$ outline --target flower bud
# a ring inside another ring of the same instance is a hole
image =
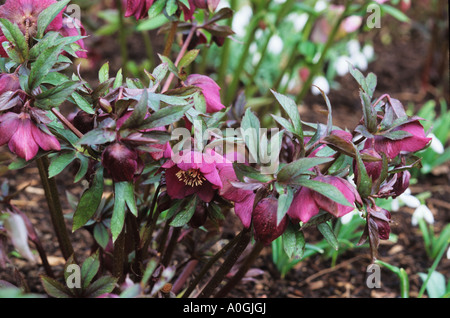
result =
[[[72,122],[75,127],[82,133],[85,134],[90,131],[94,128],[94,115],[90,114],[89,114],[83,111],[79,111],[73,119]]]
[[[396,174],[398,180],[394,183],[393,188],[394,194],[393,196],[394,198],[400,195],[405,192],[405,191],[409,186],[409,182],[411,175],[409,171],[405,170]]]
[[[379,238],[385,240],[389,239],[390,229],[390,222],[391,216],[390,212],[382,208],[376,206],[373,208],[374,209],[370,208],[368,210],[370,214],[370,218],[373,220],[376,225],[378,233]]]
[[[112,179],[116,182],[129,181],[133,180],[138,171],[138,156],[136,152],[130,149],[124,145],[116,142],[116,143],[109,145],[104,151],[102,155],[102,161],[103,165],[109,173]]]
[[[9,217],[4,221],[4,225],[8,235],[12,243],[19,254],[31,262],[33,263],[37,262],[28,244],[28,231],[25,222],[21,216],[13,213],[9,213]]]
[[[0,95],[2,95],[6,92],[11,91],[15,91],[19,89],[20,89],[20,85],[19,78],[16,74],[10,74],[6,73],[4,74],[0,74]]]
[[[259,241],[265,245],[268,245],[274,240],[283,234],[288,224],[286,215],[277,227],[277,215],[278,201],[274,198],[269,197],[261,200],[257,205],[253,213],[253,223],[255,239]]]

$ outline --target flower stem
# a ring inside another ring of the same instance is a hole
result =
[[[128,74],[128,69],[127,65],[128,61],[128,54],[127,41],[126,30],[124,22],[124,14],[123,10],[122,1],[120,0],[115,0],[115,4],[119,14],[119,38],[120,50],[122,62],[123,73],[126,77]]]
[[[221,61],[218,72],[218,84],[220,87],[224,87],[226,80],[227,71],[229,63],[231,44],[231,39],[227,38],[224,43],[222,50],[221,58],[220,61]],[[233,11],[236,8],[237,0],[231,0],[230,3],[230,7]],[[232,23],[232,18],[230,18],[227,22],[227,26],[231,27]]]
[[[246,229],[241,237],[222,265],[201,292],[198,298],[209,298],[216,288],[223,280],[235,264],[241,255],[248,245],[250,241],[251,236],[250,234],[250,230]]]
[[[175,22],[172,22],[170,31],[168,37],[163,53],[164,56],[169,57],[175,38],[178,25],[178,21],[173,21]]]
[[[255,261],[260,254],[264,246],[261,242],[256,242],[250,254],[242,265],[238,271],[228,282],[223,288],[219,290],[217,294],[213,297],[218,298],[222,298],[226,297],[229,292],[239,283],[248,271]]]
[[[197,28],[198,27],[194,25],[191,29],[189,34],[184,43],[178,55],[174,64],[177,66],[183,57],[187,50]],[[164,93],[169,89],[172,82],[175,76],[172,72],[170,74],[162,90],[162,93]]]
[[[221,257],[231,249],[232,249],[241,238],[243,236],[243,232],[240,232],[234,239],[229,242],[218,252],[204,265],[200,272],[196,277],[189,285],[188,289],[183,294],[182,298],[188,298],[200,281],[204,276],[210,269],[220,258]]]
[[[43,186],[51,217],[52,222],[59,244],[63,256],[66,260],[74,254],[73,247],[70,240],[66,226],[56,183],[54,178],[49,178],[48,172],[49,162],[47,157],[44,156],[36,160],[41,180]]]

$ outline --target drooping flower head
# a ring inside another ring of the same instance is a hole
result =
[[[0,116],[0,146],[7,144],[11,152],[28,161],[34,158],[37,154],[40,148],[46,151],[54,150],[59,151],[60,149],[60,144],[56,137],[50,134],[44,125],[37,123],[30,113],[24,112],[18,114],[13,112],[8,112]],[[38,110],[34,110],[36,113]]]
[[[258,202],[253,213],[253,226],[255,238],[258,242],[259,241],[265,245],[269,245],[270,243],[281,235],[282,235],[288,225],[288,219],[286,215],[277,227],[277,216],[278,200],[272,197],[267,197]]]
[[[201,89],[206,101],[206,112],[211,113],[217,112],[221,110],[226,107],[221,103],[220,94],[221,89],[214,80],[207,76],[197,74],[193,74],[188,76],[185,82],[186,86],[191,86],[191,85],[199,87]]]
[[[336,217],[341,217],[354,210],[354,207],[348,206],[338,203],[323,195],[309,188],[301,187],[297,192],[287,213],[292,219],[304,222],[308,222],[310,218],[318,214],[321,209],[331,214]],[[354,187],[346,180],[342,178],[334,176],[316,176],[313,180],[333,185],[342,193],[349,203],[354,203],[356,202],[362,204],[360,196]]]
[[[373,138],[367,140],[365,144],[365,148],[373,147],[379,153],[383,152],[390,158],[392,159],[404,152],[415,152],[423,149],[428,145],[431,140],[431,138],[426,137],[423,126],[417,118],[392,129],[392,132],[403,132],[407,133],[403,138],[391,137],[388,135],[377,135]]]
[[[148,17],[148,12],[150,8],[153,4],[154,0],[126,0],[126,8],[125,17],[129,17],[133,16],[138,20]]]
[[[142,170],[143,166],[139,158],[137,151],[132,150],[122,143],[117,142],[110,145],[103,151],[102,156],[102,163],[105,168],[109,173],[112,179],[116,182],[129,181],[133,181],[136,175]]]

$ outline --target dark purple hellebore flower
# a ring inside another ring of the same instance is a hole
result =
[[[354,210],[354,208],[340,204],[311,189],[302,186],[299,191],[295,195],[290,208],[287,213],[292,219],[301,221],[307,223],[310,219],[310,218],[318,214],[320,209],[321,209],[330,213],[336,217],[341,217]],[[330,184],[336,187],[345,197],[349,203],[357,202],[362,204],[361,198],[355,188],[346,180],[342,178],[334,176],[316,176],[313,180]]]
[[[166,183],[168,195],[173,199],[182,199],[193,194],[197,194],[202,201],[206,202],[210,202],[213,198],[217,190],[222,188],[222,182],[218,172],[217,159],[224,161],[213,153],[208,152],[204,153],[189,150],[181,153],[178,158],[170,159],[162,165],[166,172]]]
[[[221,110],[226,107],[221,103],[220,94],[220,88],[215,81],[208,77],[208,76],[196,74],[193,74],[188,76],[185,83],[188,87],[192,85],[201,88],[203,94],[205,98],[206,104],[206,109],[207,113],[212,113],[217,112]]]
[[[385,240],[389,239],[390,231],[390,222],[391,216],[390,212],[386,210],[376,206],[373,208],[368,207],[368,211],[371,222],[376,227],[378,234],[379,238]]]
[[[253,213],[253,227],[254,231],[255,239],[260,242],[267,246],[274,240],[280,236],[285,231],[288,224],[288,220],[286,216],[285,216],[277,227],[277,216],[278,200],[269,196],[268,198],[265,198],[258,202]]]
[[[148,12],[150,8],[153,4],[155,0],[126,0],[126,8],[125,17],[129,17],[133,16],[138,20],[148,17]]]
[[[364,165],[367,173],[370,178],[374,181],[375,181],[380,177],[383,167],[382,157],[372,148],[366,148],[368,149],[364,149],[359,153],[362,155],[367,155],[371,157],[378,158],[381,160],[379,161],[364,161]],[[354,170],[354,175],[355,181],[357,180],[358,176],[358,168],[355,160],[353,168]]]
[[[394,183],[393,188],[394,193],[393,198],[394,198],[404,193],[409,186],[410,182],[411,174],[408,170],[403,170],[405,171],[399,172],[396,174],[397,178],[396,182]]]
[[[367,148],[373,147],[377,152],[381,152],[385,153],[388,157],[392,159],[399,155],[400,153],[405,152],[415,152],[424,149],[428,144],[431,140],[431,138],[427,138],[425,134],[424,129],[419,120],[414,120],[399,126],[392,130],[395,131],[404,131],[411,134],[411,136],[408,136],[402,139],[393,140],[388,138],[381,135],[377,135],[372,139],[367,140],[365,146]]]
[[[54,150],[59,151],[60,149],[60,143],[55,137],[40,129],[32,120],[28,113],[18,113],[9,112],[0,116],[0,147],[8,142],[8,146],[11,151],[20,157],[28,161],[34,158],[40,148],[46,151]]]
[[[51,5],[58,2],[54,0],[7,0],[4,5],[0,6],[0,18],[4,18],[7,19],[13,23],[18,25],[19,28],[26,37],[31,38],[35,36],[37,29],[37,22],[39,14],[45,9]],[[58,31],[62,26],[62,13],[61,11],[49,25],[46,31]],[[8,56],[1,45],[0,48],[0,54],[3,58]],[[3,33],[0,30],[0,43],[7,40]]]
[[[102,163],[105,168],[115,182],[129,181],[133,181],[136,175],[140,174],[142,170],[143,166],[137,152],[130,149],[122,143],[117,142],[110,145],[103,151],[102,158]]]

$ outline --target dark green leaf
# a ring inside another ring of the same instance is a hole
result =
[[[114,289],[116,287],[117,279],[109,276],[102,276],[88,287],[85,292],[86,296],[91,298],[95,298],[99,296],[104,294],[111,293]]]
[[[44,81],[45,77],[50,71],[58,60],[58,57],[62,50],[65,44],[60,44],[55,46],[50,47],[42,52],[37,59],[31,66],[30,74],[28,80],[28,89],[30,93],[36,88]]]
[[[63,285],[59,282],[51,278],[45,276],[41,276],[41,281],[46,292],[46,293],[52,297],[57,298],[71,298],[72,296],[71,291],[67,287]]]
[[[293,200],[294,194],[294,193],[292,189],[293,188],[287,187],[286,192],[280,194],[278,199],[277,218],[277,226],[279,225],[285,216]]]
[[[15,50],[19,56],[21,61],[19,62],[24,62],[29,56],[29,50],[27,42],[25,37],[19,27],[8,20],[0,17],[0,26],[3,32],[3,35],[7,38],[9,42],[11,42]]]
[[[320,232],[324,237],[330,245],[332,247],[336,250],[340,249],[339,248],[339,243],[333,231],[333,230],[329,224],[325,222],[325,223],[318,224],[317,227]]]
[[[197,196],[198,195],[193,195],[192,197],[184,208],[179,212],[177,214],[170,224],[171,226],[176,227],[181,227],[188,223],[191,219],[194,214],[199,200]]]
[[[166,126],[171,124],[181,119],[185,114],[193,105],[183,106],[171,106],[163,108],[154,113],[148,118],[146,119],[144,123],[139,129],[148,129]]]
[[[60,85],[52,88],[36,96],[36,101],[35,105],[39,108],[46,110],[50,110],[51,108],[58,107],[67,100],[69,96],[73,94],[73,93],[78,87],[82,85],[82,83],[69,81]]]
[[[250,159],[259,164],[259,154],[260,132],[260,122],[257,116],[248,108],[246,111],[241,123],[241,131],[242,137],[250,153],[251,157]]]
[[[279,172],[277,176],[278,182],[282,183],[286,183],[290,180],[314,167],[334,160],[333,158],[327,157],[313,157],[309,158],[302,158],[297,160],[282,167]]]
[[[195,49],[187,52],[180,61],[178,65],[178,69],[181,70],[181,69],[186,67],[192,63],[197,57],[200,51],[199,49]]]
[[[98,271],[100,267],[100,263],[98,255],[98,252],[93,255],[89,257],[84,261],[82,265],[81,270],[82,288],[85,289],[89,286],[92,280],[98,272]]]
[[[292,99],[286,96],[271,90],[274,95],[280,104],[286,112],[291,120],[294,129],[294,133],[300,138],[301,143],[303,143],[303,133],[302,124],[298,108],[296,102]]]
[[[70,152],[68,153],[64,153],[54,157],[51,160],[48,171],[49,175],[49,179],[57,175],[63,171],[76,157],[74,152]]]
[[[73,217],[73,227],[72,231],[75,231],[85,225],[92,217],[95,213],[100,204],[102,198],[104,185],[103,174],[103,168],[100,168],[96,171],[91,187],[84,192],[79,202],[76,210]]]
[[[283,248],[285,252],[290,259],[294,257],[298,259],[302,258],[304,253],[305,245],[305,240],[303,232],[290,223],[283,234],[282,237]]]
[[[42,11],[39,15],[37,25],[37,31],[36,38],[40,40],[43,36],[45,31],[49,25],[55,18],[67,5],[70,1],[71,0],[62,0],[58,2],[51,5]]]

